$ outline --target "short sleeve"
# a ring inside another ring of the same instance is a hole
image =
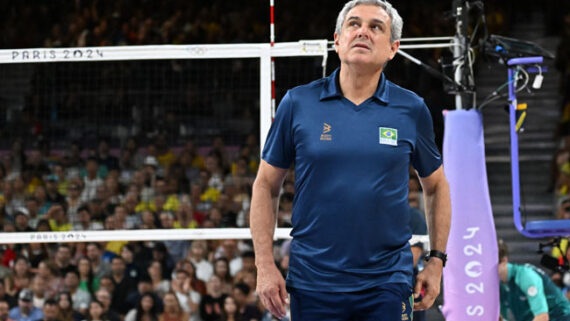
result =
[[[416,140],[411,162],[413,166],[421,177],[427,177],[441,166],[442,162],[441,155],[435,143],[435,138],[432,119],[429,111],[423,100],[416,121]]]
[[[543,284],[542,278],[533,270],[529,268],[523,270],[524,273],[521,273],[517,278],[517,283],[522,292],[526,295],[530,309],[534,316],[538,315],[542,313],[548,313],[548,307]]]
[[[293,161],[295,152],[293,141],[292,116],[292,101],[290,92],[288,91],[281,101],[276,112],[275,118],[270,128],[262,154],[262,159],[274,166],[285,169],[289,168]]]

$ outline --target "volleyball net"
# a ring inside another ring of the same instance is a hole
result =
[[[9,158],[11,144],[17,140],[29,147],[39,140],[51,142],[48,151],[55,159],[49,166],[57,164],[58,158],[65,157],[70,142],[78,142],[84,149],[83,157],[96,150],[96,141],[104,136],[111,146],[111,153],[120,158],[121,149],[129,138],[137,136],[140,146],[152,143],[157,132],[166,132],[169,148],[180,152],[187,140],[194,140],[205,156],[214,137],[223,137],[227,148],[235,158],[245,137],[253,133],[259,137],[259,146],[263,146],[265,136],[271,124],[271,97],[279,101],[289,88],[312,81],[325,75],[329,46],[328,40],[305,40],[296,42],[263,44],[177,45],[77,48],[47,48],[0,50],[0,103],[2,107],[0,139],[0,155]],[[227,239],[251,239],[251,233],[247,227],[235,228],[208,228],[105,230],[90,231],[71,229],[66,231],[12,232],[0,233],[1,243],[7,244],[166,240]],[[278,227],[274,239],[289,239],[291,229]],[[427,236],[414,235],[411,241],[429,244]],[[276,89],[271,89],[272,73],[275,77]],[[184,193],[178,191],[178,198],[184,198]],[[122,188],[128,190],[128,180]]]

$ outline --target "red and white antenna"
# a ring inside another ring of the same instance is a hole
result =
[[[271,113],[272,121],[275,117],[276,107],[276,101],[275,96],[276,98],[275,83],[275,60],[272,54],[271,57]],[[270,45],[272,49],[275,43],[275,37],[274,14],[274,0],[270,0]]]

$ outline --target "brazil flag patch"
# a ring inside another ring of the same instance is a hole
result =
[[[397,146],[398,133],[397,129],[383,127],[379,127],[379,143],[382,144],[388,145]]]

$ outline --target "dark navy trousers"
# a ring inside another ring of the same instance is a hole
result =
[[[413,292],[407,284],[397,283],[390,283],[382,286],[356,292],[337,292],[315,291],[302,290],[288,287],[290,297],[291,321],[412,321]]]

